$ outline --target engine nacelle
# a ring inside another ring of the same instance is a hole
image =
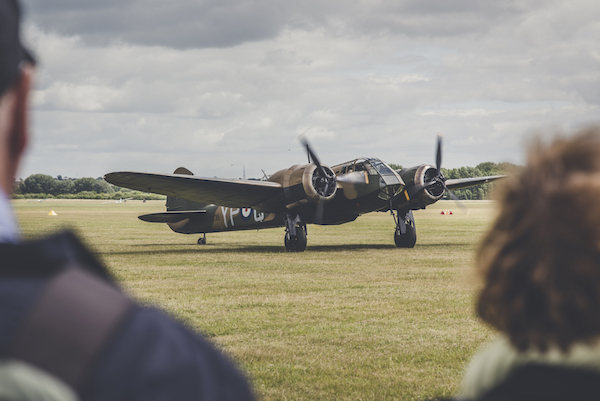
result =
[[[285,196],[289,204],[300,203],[309,203],[317,204],[321,202],[326,202],[334,198],[337,190],[337,184],[334,172],[327,166],[321,166],[327,176],[324,177],[315,164],[309,164],[305,165],[295,165],[286,170],[281,170],[271,176],[268,180],[280,183],[283,187]]]
[[[431,165],[420,165],[413,167],[407,168],[400,171],[400,175],[404,181],[407,187],[420,187],[431,181],[437,174],[437,169]],[[414,197],[418,198],[419,207],[423,207],[430,204],[434,203],[441,198],[444,194],[445,189],[441,182],[437,182],[414,194]]]

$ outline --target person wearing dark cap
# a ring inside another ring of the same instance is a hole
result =
[[[19,7],[15,0],[0,0],[0,400],[111,400],[231,400],[242,401],[254,398],[246,378],[218,349],[183,325],[156,308],[139,306],[119,288],[106,268],[70,233],[58,234],[48,238],[30,242],[20,241],[9,198],[15,175],[28,141],[27,106],[35,62],[33,57],[22,45],[19,38]]]

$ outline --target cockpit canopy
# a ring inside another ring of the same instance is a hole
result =
[[[390,200],[399,194],[404,189],[404,183],[401,177],[389,165],[377,158],[360,158],[340,165],[334,166],[332,169],[337,176],[359,173],[364,171],[367,174],[364,176],[365,184],[373,183],[374,185],[378,185],[381,190],[377,196],[384,200]]]
[[[384,162],[377,158],[361,158],[333,167],[334,172],[338,175],[359,171],[366,171],[370,175],[396,175],[392,168]]]

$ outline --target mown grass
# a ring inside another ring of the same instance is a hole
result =
[[[426,210],[415,212],[419,240],[415,249],[397,249],[393,243],[393,219],[386,213],[370,213],[346,225],[322,227],[309,226],[308,247],[305,253],[285,253],[283,245],[283,229],[207,234],[208,245],[196,246],[197,237],[174,234],[165,225],[144,223],[136,218],[140,214],[163,211],[164,201],[129,201],[123,204],[82,201],[49,200],[44,202],[13,201],[25,238],[37,237],[67,227],[75,229],[138,300],[160,306],[203,333],[222,348],[247,372],[259,398],[263,400],[418,400],[451,395],[457,391],[465,365],[480,344],[490,338],[491,332],[474,318],[472,261],[477,242],[495,214],[491,202],[466,202],[468,213],[462,213],[453,202],[439,202]],[[440,215],[441,210],[452,210],[454,215]],[[59,216],[47,216],[53,209]]]

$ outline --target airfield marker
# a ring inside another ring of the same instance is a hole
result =
[[[50,216],[57,216],[57,213],[53,210],[52,210],[47,214]]]

